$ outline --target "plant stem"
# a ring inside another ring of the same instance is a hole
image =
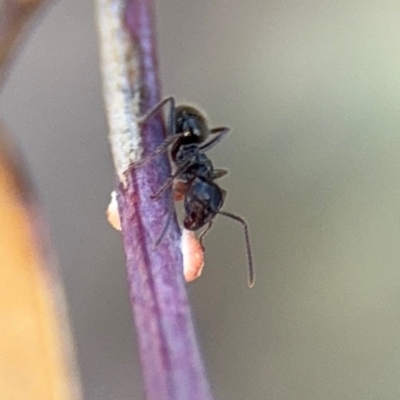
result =
[[[161,116],[157,116],[140,129],[138,119],[160,101],[160,93],[154,29],[154,6],[152,0],[97,0],[104,92],[109,128],[109,136],[117,175],[119,179],[118,202],[127,261],[127,273],[133,313],[138,334],[139,347],[147,400],[210,400],[212,397],[196,340],[183,274],[182,257],[180,246],[181,237],[175,215],[162,243],[155,250],[154,245],[161,231],[170,207],[171,192],[167,190],[166,195],[154,201],[149,198],[160,186],[171,172],[166,154],[162,155],[150,164],[137,169],[128,168],[131,163],[139,160],[143,154],[149,154],[166,138]]]

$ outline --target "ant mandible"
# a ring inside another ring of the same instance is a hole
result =
[[[178,179],[176,199],[184,197],[184,206],[185,216],[183,224],[185,229],[195,231],[208,224],[204,231],[198,236],[201,244],[204,237],[211,227],[217,214],[230,218],[242,224],[244,230],[248,262],[248,286],[253,287],[255,277],[247,222],[242,218],[234,214],[220,210],[225,200],[226,192],[216,184],[215,180],[227,174],[225,169],[215,169],[205,153],[219,143],[230,131],[229,127],[221,127],[209,128],[205,116],[197,109],[191,106],[185,105],[175,106],[175,97],[171,96],[164,99],[138,121],[141,126],[162,109],[169,102],[168,135],[165,141],[150,154],[138,162],[133,164],[131,168],[137,168],[149,162],[167,150],[171,146],[171,157],[176,167],[175,171],[151,198],[154,199],[158,198]],[[159,238],[156,242],[156,247],[161,242],[168,228],[172,212],[172,208]],[[212,139],[206,142],[210,135],[216,135]]]

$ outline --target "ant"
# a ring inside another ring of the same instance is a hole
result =
[[[157,199],[177,180],[177,184],[174,188],[175,200],[184,199],[184,205],[185,217],[183,223],[185,229],[195,231],[208,224],[204,231],[199,235],[199,241],[201,245],[204,237],[211,227],[217,214],[230,218],[242,224],[244,230],[248,261],[248,284],[251,288],[254,284],[254,270],[247,222],[242,218],[234,214],[220,210],[223,205],[226,196],[226,192],[216,184],[215,180],[227,174],[228,170],[220,169],[214,169],[212,163],[205,153],[216,145],[230,132],[230,128],[223,126],[209,129],[205,116],[197,109],[191,106],[183,105],[175,106],[175,97],[171,96],[161,101],[138,121],[141,126],[162,109],[169,102],[168,135],[164,142],[150,154],[138,162],[133,164],[131,168],[137,168],[149,162],[159,155],[165,152],[171,146],[170,154],[177,170],[171,175],[151,198]],[[169,226],[172,210],[169,211],[168,217],[160,236],[156,242],[156,247],[160,244]],[[211,140],[207,141],[209,135],[215,135]]]

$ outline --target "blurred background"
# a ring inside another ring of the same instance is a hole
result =
[[[210,153],[216,167],[229,168],[231,174],[220,183],[229,192],[225,209],[245,216],[250,224],[258,280],[253,290],[247,290],[245,249],[240,225],[221,218],[206,238],[206,265],[202,278],[188,286],[204,355],[216,399],[231,400],[339,400],[398,400],[400,391],[400,10],[398,1],[367,2],[354,0],[344,2],[273,0],[206,0],[195,2],[173,0],[157,3],[160,58],[163,92],[203,106],[213,123],[233,126],[233,134]],[[1,97],[2,117],[12,130],[27,159],[50,224],[66,292],[86,400],[142,399],[143,393],[125,277],[125,266],[120,234],[109,227],[104,214],[115,180],[108,143],[98,64],[98,47],[92,1],[61,0],[47,13],[24,49]]]

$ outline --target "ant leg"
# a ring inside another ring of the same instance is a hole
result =
[[[174,210],[174,201],[178,201],[182,200],[185,195],[187,191],[187,188],[185,183],[181,181],[175,185],[173,189],[174,193],[174,197],[170,199],[168,209],[168,215],[162,231],[155,243],[155,248],[157,248],[164,238],[170,223]]]
[[[227,134],[231,129],[230,127],[226,127],[223,126],[219,127],[215,127],[210,130],[210,134],[218,134],[223,133]]]
[[[173,189],[174,193],[174,197],[170,199],[169,203],[167,220],[166,221],[164,225],[163,229],[159,237],[156,241],[155,244],[155,248],[157,248],[162,241],[166,233],[170,223],[174,210],[174,200],[178,201],[182,200],[185,195],[187,191],[187,188],[184,182],[178,182],[176,186]],[[160,193],[161,191],[162,187],[159,191]],[[202,233],[203,237],[205,233]],[[152,196],[152,198],[156,198],[154,197]]]
[[[176,178],[184,172],[193,161],[193,157],[192,159],[187,160],[184,164],[177,169],[174,174],[170,176],[155,194],[151,196],[151,199],[156,199],[160,197],[173,183]]]
[[[156,241],[154,245],[156,249],[159,246],[165,236],[166,233],[170,224],[172,215],[173,213],[173,201],[170,201],[167,213],[167,219],[165,223],[161,233]]]
[[[203,239],[208,232],[211,228],[213,223],[213,220],[211,220],[208,225],[206,229],[199,235],[198,240],[203,250],[204,253],[205,249],[203,245]]]
[[[220,211],[217,213],[219,214],[232,219],[242,224],[244,228],[245,237],[247,254],[248,260],[248,284],[250,288],[254,285],[255,277],[253,262],[252,258],[252,254],[248,229],[248,225],[244,219],[234,214],[228,212]]]
[[[139,124],[143,124],[147,121],[158,112],[169,102],[170,104],[170,114],[173,112],[171,111],[175,109],[175,98],[172,96],[168,96],[170,97],[165,98],[162,100],[157,104],[148,112],[142,117],[139,120]]]
[[[168,147],[181,137],[184,135],[174,135],[175,129],[175,100],[173,96],[171,96],[164,99],[160,102],[151,110],[144,116],[138,121],[142,125],[163,108],[165,104],[170,103],[169,118],[169,128],[168,137],[160,146],[155,149],[153,153],[145,157],[141,160],[133,164],[132,167],[133,169],[146,164],[152,160],[157,156],[167,150]]]
[[[173,96],[170,96],[170,108],[168,124],[168,128],[169,130],[168,135],[170,135],[174,136],[176,132],[176,126],[175,113],[176,111],[175,100]]]
[[[168,188],[168,187],[172,185],[175,178],[175,173],[174,175],[170,176],[166,181],[155,194],[154,194],[149,197],[153,200],[159,198]]]
[[[213,172],[213,174],[212,179],[214,180],[224,176],[229,173],[228,172],[228,171],[224,169],[215,169]]]
[[[217,127],[210,130],[210,134],[214,134],[218,135],[211,140],[203,145],[199,148],[202,153],[206,152],[212,148],[216,145],[230,132],[231,128],[227,127]]]
[[[151,161],[159,155],[166,151],[170,145],[174,143],[180,138],[184,135],[183,134],[179,134],[179,135],[170,136],[148,156],[144,157],[139,161],[132,164],[130,168],[136,168],[146,164]]]

